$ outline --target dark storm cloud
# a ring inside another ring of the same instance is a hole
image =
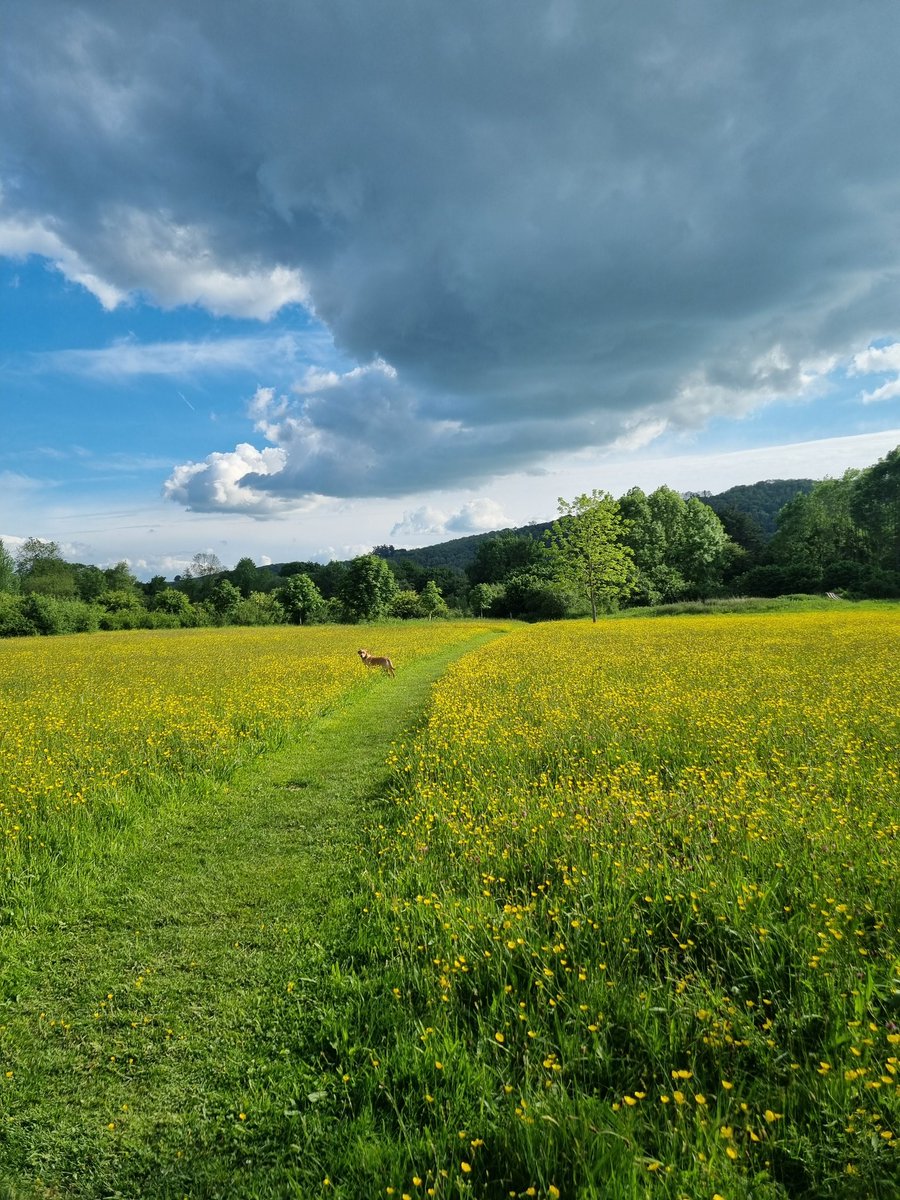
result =
[[[273,0],[260,4],[39,1],[7,12],[2,172],[8,246],[25,241],[117,293],[144,288],[165,304],[199,301],[213,310],[265,317],[284,302],[303,300],[329,326],[341,351],[364,366],[383,359],[397,376],[349,378],[308,400],[301,421],[279,431],[285,466],[245,482],[273,496],[386,494],[474,479],[539,460],[546,451],[607,442],[641,422],[699,424],[715,413],[740,413],[773,396],[807,392],[834,356],[848,356],[891,328],[900,295],[900,170],[898,154],[900,8],[890,0],[831,7],[819,3],[576,3],[456,4]]]

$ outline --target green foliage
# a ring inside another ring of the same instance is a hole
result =
[[[423,613],[420,603],[420,596],[414,589],[401,589],[395,595],[390,604],[388,615],[398,619],[413,619],[422,617]]]
[[[637,571],[632,597],[633,602],[645,605],[668,603],[685,597],[700,598],[716,594],[722,589],[724,571],[733,561],[733,548],[721,523],[713,510],[696,497],[686,500],[670,488],[660,487],[648,497],[638,488],[631,489],[620,501],[621,513],[626,522],[625,541],[632,550]]]
[[[492,612],[496,601],[504,595],[504,588],[502,584],[477,583],[470,589],[468,597],[469,606],[474,614],[479,616]]]
[[[351,560],[340,593],[340,600],[345,619],[352,623],[375,620],[387,613],[391,602],[398,591],[396,580],[388,565],[383,559],[373,555],[364,555]]]
[[[491,610],[502,606],[504,615],[528,621],[558,620],[570,614],[573,604],[573,596],[545,573],[527,571],[509,576],[502,590],[502,602],[498,596]]]
[[[33,635],[38,632],[33,622],[24,612],[23,599],[20,595],[13,594],[9,592],[0,592],[0,638],[26,636]]]
[[[21,610],[23,618],[31,625],[36,633],[45,635],[74,633],[95,631],[101,627],[102,611],[96,607],[75,599],[61,599],[50,595],[34,592],[21,597]]]
[[[617,502],[607,493],[594,489],[590,495],[583,494],[570,501],[558,499],[560,518],[546,535],[552,553],[555,576],[561,585],[586,598],[591,606],[592,621],[596,622],[598,608],[628,594],[633,585],[635,574],[632,549],[623,542],[624,526]]]
[[[502,583],[513,574],[527,572],[538,564],[544,557],[544,550],[541,544],[532,538],[508,532],[482,541],[477,545],[473,561],[466,568],[466,574],[472,583]]]
[[[62,560],[47,560],[41,562],[21,578],[21,590],[26,593],[34,593],[64,599],[74,599],[79,595],[72,566]]]
[[[210,595],[210,602],[213,609],[220,618],[227,619],[234,614],[242,598],[239,590],[226,579],[222,579],[214,587]]]
[[[103,592],[98,599],[102,608],[109,612],[115,612],[124,610],[135,611],[144,610],[144,606],[140,597],[136,591],[124,588],[119,588]]]
[[[289,622],[295,624],[308,624],[323,618],[325,603],[321,593],[309,575],[305,573],[291,574],[277,590],[275,594]]]
[[[246,626],[262,626],[282,624],[286,622],[287,616],[286,612],[275,593],[254,591],[246,598],[240,600],[231,612],[232,624]]]
[[[193,607],[187,595],[183,592],[174,588],[164,588],[153,595],[151,599],[151,610],[177,618],[182,625],[189,625],[193,623],[194,612]]]
[[[778,518],[778,529],[763,560],[735,579],[734,588],[747,593],[774,595],[789,591],[827,591],[844,590],[857,597],[888,597],[900,595],[900,446],[869,469],[848,471],[839,479],[827,479],[815,485],[808,493],[798,494],[784,507]]]
[[[18,590],[18,582],[15,567],[15,561],[0,539],[0,593],[10,593]]]
[[[872,467],[865,471],[855,480],[850,500],[851,516],[861,531],[865,542],[867,558],[873,569],[879,572],[900,574],[900,445]]]
[[[714,510],[723,521],[730,536],[743,546],[744,542],[727,526],[724,513],[738,513],[747,518],[761,533],[764,542],[773,536],[777,528],[777,517],[782,508],[798,494],[808,493],[815,485],[815,480],[801,478],[784,480],[767,480],[748,485],[738,485],[718,494],[698,493],[700,499]]]
[[[419,598],[420,609],[423,615],[431,619],[437,616],[444,617],[448,615],[448,606],[444,600],[440,590],[434,580],[428,580]]]

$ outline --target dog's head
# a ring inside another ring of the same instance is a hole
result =
[[[364,660],[369,657],[368,651],[363,649],[359,649],[358,654],[362,660]]]

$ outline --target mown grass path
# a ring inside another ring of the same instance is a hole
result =
[[[342,973],[332,951],[358,906],[366,827],[375,818],[387,779],[389,744],[416,723],[427,702],[430,687],[452,660],[488,639],[483,635],[408,666],[397,678],[375,677],[363,693],[322,718],[283,752],[258,762],[226,786],[191,792],[130,824],[77,905],[48,914],[39,927],[6,936],[4,972],[16,980],[18,996],[0,1015],[8,1069],[0,1083],[0,1195],[85,1197],[306,1196],[311,1178],[325,1179],[328,1163],[317,1164],[309,1130],[322,1080],[359,1048],[337,1045],[347,1024],[334,1007]]]

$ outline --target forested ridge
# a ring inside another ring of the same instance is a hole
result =
[[[225,624],[252,625],[443,617],[452,613],[550,619],[624,607],[651,606],[728,597],[820,593],[857,598],[900,597],[900,450],[899,446],[873,466],[826,480],[772,480],[734,487],[716,495],[678,493],[664,486],[648,494],[635,487],[616,500],[604,492],[561,503],[557,521],[465,537],[412,551],[382,545],[350,561],[294,562],[259,567],[247,556],[229,570],[212,553],[199,552],[183,575],[140,582],[124,561],[107,568],[65,561],[57,543],[29,537],[13,554],[0,543],[0,636]],[[604,513],[604,535],[581,541],[584,571],[562,552],[599,512]],[[605,563],[598,577],[590,556]]]

